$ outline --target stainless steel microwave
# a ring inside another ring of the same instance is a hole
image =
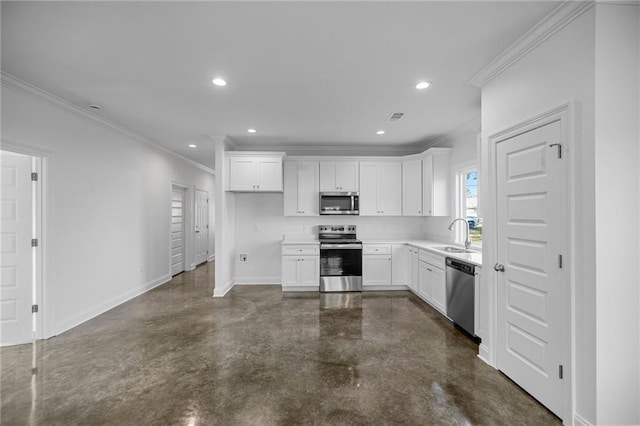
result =
[[[320,206],[320,215],[359,215],[359,192],[320,192],[319,200]]]

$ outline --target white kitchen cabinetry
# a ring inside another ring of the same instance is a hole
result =
[[[452,189],[451,180],[451,149],[447,148],[432,148],[425,152],[426,156],[422,159],[422,198],[423,206],[422,210],[424,216],[450,216],[451,193]]]
[[[402,216],[423,216],[422,193],[422,159],[414,159],[412,160],[407,160],[402,162]]]
[[[395,161],[391,162],[360,162],[360,216],[400,216],[402,213],[402,167],[400,162]]]
[[[325,192],[335,191],[358,192],[359,188],[358,161],[334,161],[328,162],[322,161],[320,164],[320,191]]]
[[[419,251],[417,248],[410,246],[406,246],[405,250],[407,250],[405,259],[407,263],[405,268],[406,274],[406,279],[407,285],[413,292],[417,294],[419,290]]]
[[[283,291],[319,291],[319,247],[316,245],[288,245],[283,247],[282,252],[282,287]]]
[[[446,316],[446,291],[445,258],[420,249],[419,256],[419,280],[418,295],[424,300]]]
[[[228,186],[227,190],[241,192],[283,192],[283,172],[282,167],[283,153],[238,152],[226,153],[228,160]]]
[[[291,161],[287,160],[284,166],[284,216],[319,216],[319,161]]]
[[[408,254],[408,247],[404,244],[392,244],[392,272],[391,285],[398,286],[402,286],[407,285],[406,277],[407,275],[407,270],[406,265],[407,263],[406,258]]]
[[[391,285],[392,275],[392,256],[391,245],[387,244],[366,244],[363,246],[362,267],[362,274],[363,286],[387,286]]]

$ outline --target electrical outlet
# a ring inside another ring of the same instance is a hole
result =
[[[246,254],[240,254],[240,262],[245,263],[249,262],[248,261],[248,255]]]

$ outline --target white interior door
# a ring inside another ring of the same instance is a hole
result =
[[[208,231],[209,227],[208,218],[208,193],[202,190],[196,189],[195,194],[195,215],[194,254],[195,252],[194,259],[196,266],[208,260]]]
[[[33,339],[33,316],[31,309],[33,302],[33,250],[31,243],[33,228],[33,201],[32,197],[33,185],[31,179],[32,157],[3,152],[0,154],[1,162],[1,218],[0,271],[0,341],[3,346],[26,343]]]
[[[185,198],[185,192],[184,188],[174,186],[172,190],[171,227],[171,276],[177,275],[185,270],[185,235],[184,231],[185,227],[184,202]]]
[[[498,313],[497,367],[557,415],[561,417],[563,406],[563,390],[560,368],[562,361],[562,288],[565,277],[558,258],[562,254],[564,230],[561,193],[563,181],[561,171],[562,160],[558,158],[558,147],[552,145],[561,142],[561,123],[557,121],[497,143],[497,270],[504,268],[503,272],[498,272]]]

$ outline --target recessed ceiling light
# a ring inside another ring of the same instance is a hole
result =
[[[255,133],[258,131],[255,129],[251,128],[247,130],[249,133]]]
[[[194,144],[192,144],[187,145],[191,148],[195,148],[198,146]]]
[[[382,135],[385,134],[385,131],[383,130],[380,130],[376,131],[377,136],[378,135]]]
[[[220,78],[214,78],[212,81],[214,85],[219,86],[226,86],[227,82],[224,79]]]
[[[96,104],[89,104],[88,107],[95,110],[101,110],[104,108],[100,105]]]
[[[430,83],[425,81],[422,81],[415,85],[416,89],[422,90],[428,88],[430,85]]]

